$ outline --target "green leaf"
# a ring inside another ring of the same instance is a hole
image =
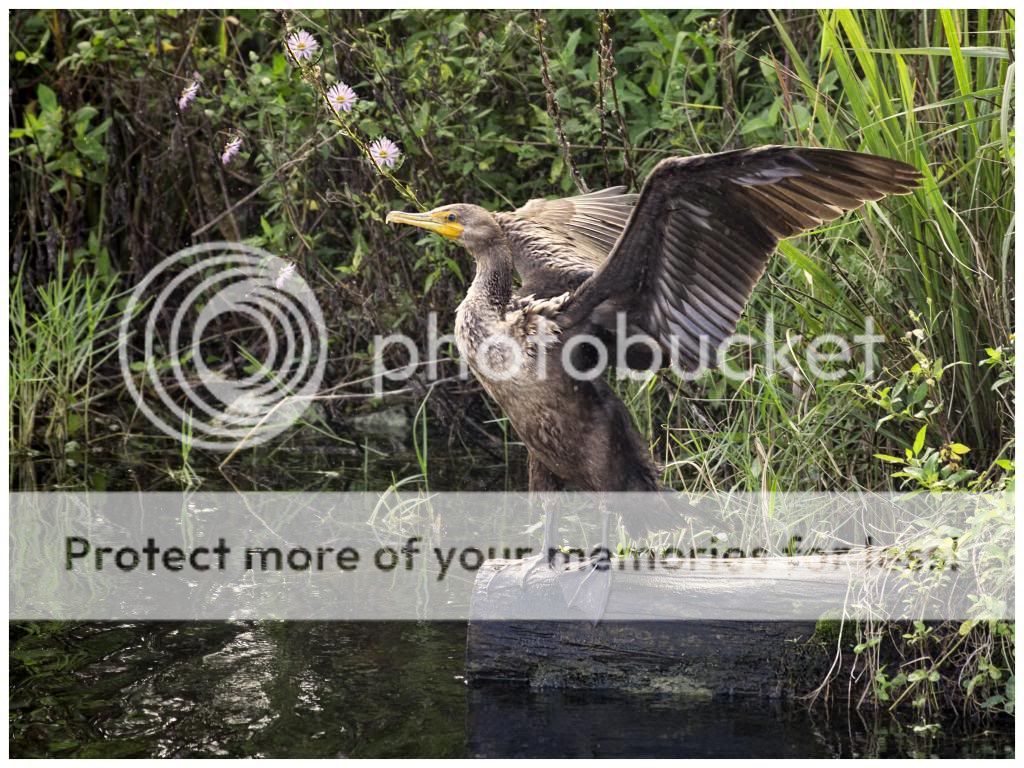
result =
[[[951,452],[956,455],[963,455],[969,453],[971,449],[967,446],[960,443],[952,443],[948,446]]]
[[[104,164],[107,160],[107,155],[103,146],[91,138],[86,139],[75,139],[72,144],[78,152],[92,161],[97,164]]]
[[[582,28],[577,28],[571,32],[565,45],[560,57],[564,66],[568,67],[572,62],[575,56],[575,52],[582,32]]]
[[[925,46],[923,47],[895,48],[872,48],[868,50],[873,53],[919,55],[953,56],[953,50],[947,46]],[[960,56],[996,59],[1007,59],[1010,53],[1007,49],[994,46],[974,46],[958,48]]]
[[[112,124],[112,118],[108,118],[103,121],[95,128],[90,131],[88,135],[91,138],[97,139],[107,132],[107,131]]]
[[[226,19],[222,19],[219,26],[218,35],[218,50],[221,61],[227,60],[228,48],[228,44],[227,23]]]
[[[86,105],[76,111],[71,117],[71,121],[75,124],[77,130],[78,124],[87,124],[98,114],[98,110],[90,105]]]
[[[913,451],[914,455],[919,455],[924,446],[927,430],[927,425],[923,425],[918,432],[913,443]]]
[[[58,108],[58,104],[56,95],[54,91],[44,84],[40,83],[37,89],[37,95],[41,109],[45,112],[55,112]]]
[[[775,126],[779,117],[781,106],[781,100],[776,99],[770,106],[766,108],[758,115],[746,122],[740,130],[740,133],[744,135]]]
[[[886,454],[877,453],[873,455],[875,458],[885,462],[897,464],[902,464],[905,462],[902,458]]]

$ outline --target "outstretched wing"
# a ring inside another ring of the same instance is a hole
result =
[[[705,357],[733,332],[743,309],[779,241],[836,218],[870,200],[912,191],[922,175],[904,163],[871,155],[836,150],[771,146],[762,148],[664,160],[658,164],[645,183],[625,232],[602,267],[576,289],[561,321],[564,329],[585,321],[608,326],[615,312],[626,311],[629,324],[644,330],[667,350],[678,350],[679,364],[693,368],[701,359],[702,339]]]
[[[495,216],[511,242],[515,267],[522,280],[521,295],[553,296],[574,289],[602,265],[625,227],[638,195],[625,192],[625,187],[618,186],[574,197],[553,200],[535,199],[513,212]]]

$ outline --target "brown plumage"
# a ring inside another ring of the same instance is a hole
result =
[[[638,196],[624,192],[626,187],[614,187],[600,191],[565,199],[532,200],[512,213],[492,213],[508,240],[513,257],[514,268],[522,281],[518,295],[553,296],[574,289],[602,265],[624,229]]]
[[[456,345],[488,393],[499,403],[530,454],[531,490],[570,488],[589,491],[658,490],[658,472],[624,405],[600,376],[586,382],[570,376],[560,363],[560,351],[575,336],[585,332],[612,339],[620,312],[628,329],[648,334],[664,352],[663,365],[675,357],[683,368],[696,367],[704,349],[713,349],[732,332],[778,241],[830,221],[868,201],[912,191],[921,175],[907,164],[869,155],[834,150],[772,147],[664,160],[655,167],[638,195],[626,195],[621,187],[564,200],[534,201],[513,213],[491,213],[472,205],[448,205],[425,214],[389,214],[388,220],[423,227],[457,240],[476,258],[477,273],[456,315]],[[487,342],[499,334],[519,343],[521,360]],[[514,291],[514,273],[521,277],[521,289]]]

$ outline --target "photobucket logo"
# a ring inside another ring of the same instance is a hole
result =
[[[865,380],[874,378],[876,363],[875,345],[884,341],[884,336],[876,333],[873,317],[865,317],[863,331],[849,338],[835,334],[822,334],[809,338],[788,332],[778,340],[774,317],[766,316],[758,341],[752,334],[733,334],[717,341],[707,336],[664,339],[660,342],[630,326],[624,313],[618,313],[615,332],[610,343],[606,338],[588,334],[576,334],[562,342],[541,323],[536,333],[522,339],[499,333],[476,340],[468,360],[460,357],[458,378],[468,378],[470,366],[484,379],[496,382],[511,381],[521,376],[534,380],[543,380],[556,371],[578,381],[589,381],[603,375],[613,366],[617,378],[646,379],[666,367],[685,382],[696,379],[713,369],[732,382],[749,380],[758,366],[770,375],[781,374],[795,381],[837,381],[858,370]],[[415,340],[404,334],[376,335],[374,341],[373,391],[377,398],[385,393],[387,382],[405,382],[420,370],[428,383],[440,379],[438,364],[455,340],[453,334],[438,335],[436,313],[429,313],[425,356]],[[400,350],[405,364],[388,368],[387,358]]]
[[[281,433],[302,416],[320,386],[326,361],[327,336],[321,310],[313,292],[292,264],[258,248],[239,243],[215,242],[184,249],[161,262],[135,287],[126,306],[119,332],[119,358],[124,381],[143,414],[164,433],[182,440],[186,435],[193,445],[221,452],[261,443]]]

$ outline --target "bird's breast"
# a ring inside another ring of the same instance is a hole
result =
[[[548,357],[557,357],[558,330],[556,325],[541,315],[519,311],[505,313],[464,301],[456,311],[455,338],[460,354],[483,384],[513,384],[522,389],[544,381],[548,373]]]

